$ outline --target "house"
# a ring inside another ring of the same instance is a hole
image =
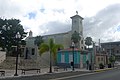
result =
[[[95,62],[94,63],[96,68],[99,68],[99,64],[107,65],[108,63],[108,56],[106,52],[107,51],[104,51],[102,47],[98,46],[95,46],[94,52],[95,54],[94,53],[95,57],[95,61],[94,59]]]
[[[62,67],[71,67],[71,62],[74,62],[74,67],[77,68],[86,68],[86,64],[87,66],[86,61],[88,61],[90,62],[90,53],[87,51],[83,51],[77,48],[74,48],[74,50],[71,48],[67,48],[69,49],[66,49],[58,51],[57,58],[57,66]]]
[[[96,67],[99,67],[99,64],[103,63],[101,64],[106,65],[107,65],[108,61],[107,55],[105,54],[96,54]]]

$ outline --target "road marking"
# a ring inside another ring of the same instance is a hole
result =
[[[97,72],[93,73],[89,73],[77,75],[64,77],[52,79],[48,79],[51,80],[59,80],[72,78],[82,76],[94,74],[99,73]]]

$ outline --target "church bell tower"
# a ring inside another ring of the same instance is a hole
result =
[[[78,15],[78,11],[76,11],[76,15],[75,15],[69,18],[73,19],[72,20],[72,29],[71,33],[73,34],[75,31],[78,32],[81,38],[81,40],[80,40],[78,45],[80,49],[84,49],[84,44],[83,31],[83,26],[82,22],[83,18],[82,17]]]

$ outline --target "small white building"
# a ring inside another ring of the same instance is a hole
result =
[[[35,39],[32,34],[33,34],[31,30],[29,33],[29,36],[25,39],[26,43],[26,45],[24,49],[24,55],[25,59],[31,59],[29,58],[37,59],[37,56],[39,56],[38,52],[38,48],[37,45],[34,44]]]

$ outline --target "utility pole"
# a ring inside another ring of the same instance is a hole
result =
[[[99,40],[99,49],[100,61],[101,63],[101,56],[102,58],[101,49],[100,39]]]
[[[94,58],[93,63],[93,71],[95,68],[95,64],[96,60],[96,56],[95,52],[96,54],[95,42],[93,42],[93,53],[94,57],[92,58]]]

